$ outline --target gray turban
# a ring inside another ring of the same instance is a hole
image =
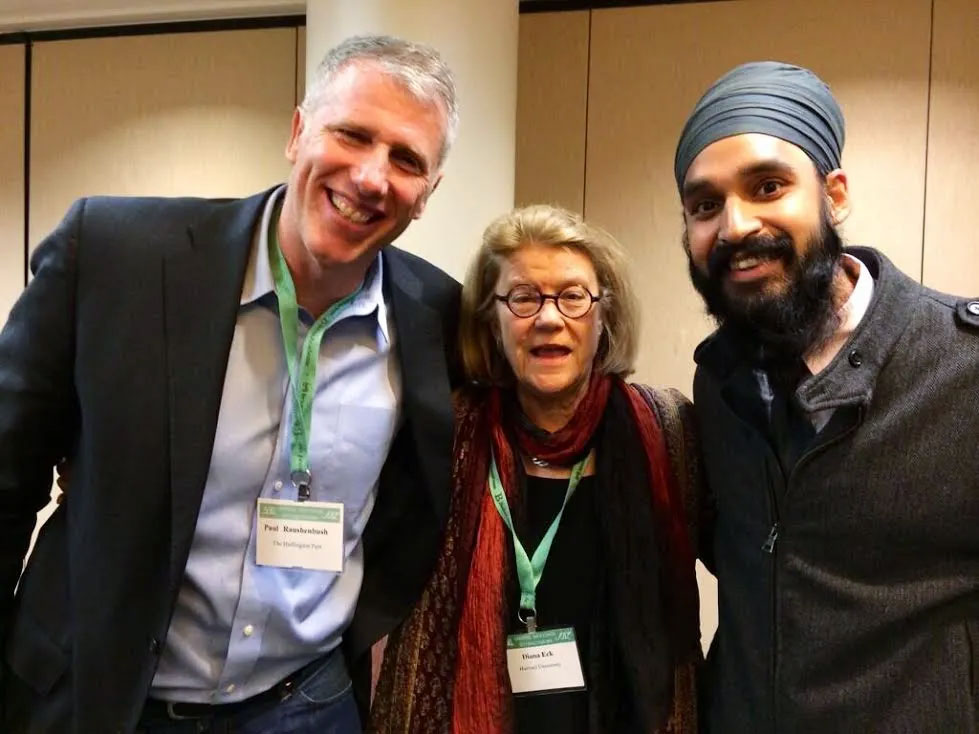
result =
[[[676,150],[674,167],[677,185],[680,190],[689,166],[697,155],[710,144],[724,138],[745,133],[760,133],[780,138],[801,148],[814,162],[820,172],[825,174],[839,167],[845,132],[841,109],[826,84],[808,69],[773,61],[745,63],[728,72],[713,84],[697,103],[683,130]]]

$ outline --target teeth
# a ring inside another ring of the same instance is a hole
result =
[[[331,192],[330,195],[330,200],[339,212],[347,219],[355,223],[363,224],[370,220],[371,214],[358,209],[350,204],[343,198]]]
[[[745,257],[736,259],[731,262],[731,268],[738,271],[750,269],[760,264],[762,260],[756,257]]]

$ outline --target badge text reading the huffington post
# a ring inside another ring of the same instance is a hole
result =
[[[278,500],[258,499],[256,561],[259,565],[339,572],[343,571],[343,505],[339,503],[317,502],[297,502]]]

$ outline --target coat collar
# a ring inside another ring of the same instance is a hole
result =
[[[874,293],[866,313],[848,340],[827,367],[801,384],[796,397],[804,410],[811,412],[842,406],[870,403],[877,377],[909,323],[922,291],[921,285],[907,276],[879,251],[869,248],[848,248],[847,252],[863,262],[875,280]]]
[[[886,256],[873,248],[855,247],[845,251],[863,262],[875,280],[874,293],[866,314],[843,347],[826,368],[801,383],[795,395],[804,411],[812,412],[848,405],[867,403],[872,397],[877,376],[910,321],[916,303],[922,292],[922,286],[899,270]],[[748,362],[750,355],[722,326],[697,347],[694,356],[696,363],[721,380],[727,380],[734,371]]]

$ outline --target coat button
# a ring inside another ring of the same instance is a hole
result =
[[[851,365],[856,368],[861,366],[863,362],[863,357],[859,350],[852,350],[848,356],[848,360]]]
[[[160,641],[155,637],[150,640],[149,651],[154,655],[160,655],[161,646]]]
[[[971,315],[979,316],[979,301],[972,301],[966,304],[966,309]]]

